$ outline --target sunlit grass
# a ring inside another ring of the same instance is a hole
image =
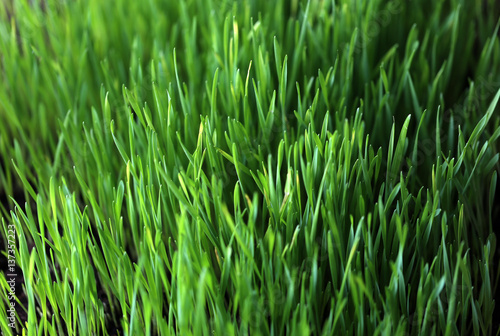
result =
[[[188,1],[14,0],[0,7],[0,206],[5,247],[9,223],[16,226],[16,261],[23,278],[17,288],[17,330],[10,330],[5,309],[0,311],[0,328],[5,335],[309,335],[497,334],[493,312],[498,275],[496,229],[499,219],[498,190],[500,119],[499,115],[500,83],[499,5],[494,1],[381,1]],[[0,287],[4,304],[9,304],[6,270],[2,268]]]

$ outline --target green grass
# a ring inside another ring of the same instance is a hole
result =
[[[338,335],[499,335],[494,313],[499,274],[497,237],[500,221],[498,181],[500,146],[500,7],[496,0],[413,0],[263,1],[187,0],[183,1],[9,0],[0,5],[0,203],[2,230],[2,263],[7,263],[8,225],[16,225],[15,257],[18,268],[16,329],[9,329],[6,309],[0,310],[0,328],[4,335]],[[5,308],[9,303],[6,267],[2,266],[0,289]]]

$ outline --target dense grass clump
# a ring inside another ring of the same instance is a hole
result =
[[[0,5],[0,207],[2,246],[0,288],[4,308],[15,302],[15,323],[11,324],[7,309],[0,309],[0,328],[4,335],[363,335],[496,335],[500,329],[495,319],[499,249],[495,232],[500,224],[499,165],[500,145],[500,6],[496,0],[337,0],[270,0],[241,1],[207,0],[164,1],[156,0],[9,0]],[[15,278],[15,295],[12,299],[10,278]],[[8,258],[16,261],[15,269],[9,269]]]

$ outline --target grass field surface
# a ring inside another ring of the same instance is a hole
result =
[[[1,229],[0,326],[3,335],[484,335],[499,335],[500,314],[498,306],[500,200],[498,176],[500,169],[500,4],[495,0],[270,0],[238,1],[216,0],[5,0],[0,5],[0,209]]]

